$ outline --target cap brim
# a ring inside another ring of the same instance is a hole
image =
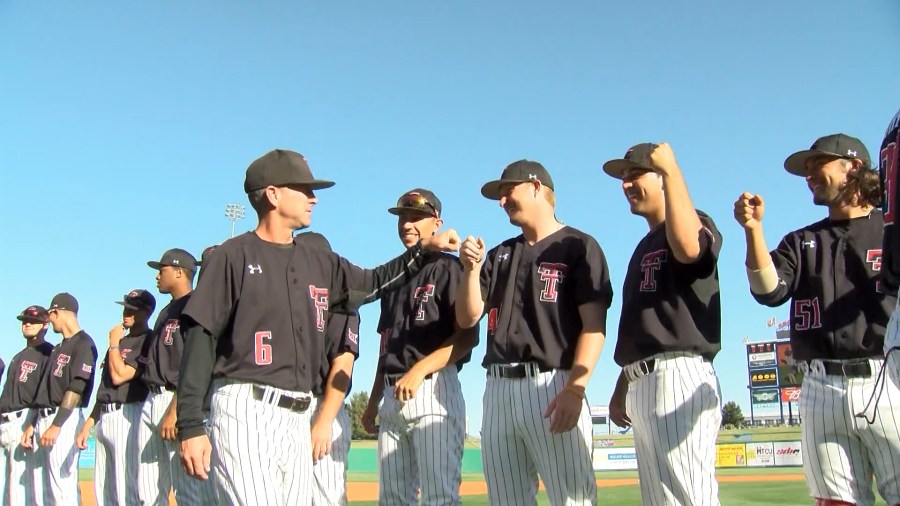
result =
[[[388,209],[388,213],[395,215],[400,215],[400,213],[404,211],[411,212],[419,213],[424,216],[433,217],[434,213],[420,209],[408,207],[393,207]]]
[[[502,185],[510,183],[515,184],[525,182],[526,180],[501,179],[497,180],[491,181],[482,186],[481,193],[484,197],[493,200],[500,200],[500,188]]]
[[[157,261],[148,261],[147,264],[150,267],[156,270],[160,270],[163,266],[169,266],[181,268],[192,272],[196,271],[196,267],[184,267],[179,265],[167,264],[162,263]],[[193,262],[198,266],[199,266],[199,262]]]
[[[803,177],[807,175],[806,165],[808,160],[818,157],[824,157],[845,158],[839,154],[816,150],[802,150],[791,155],[784,161],[784,168],[791,174]]]
[[[603,171],[610,176],[617,179],[624,179],[625,174],[628,170],[635,169],[639,169],[649,171],[653,171],[653,169],[642,165],[632,160],[620,159],[616,159],[606,162],[602,167]]]
[[[25,317],[21,315],[19,315],[15,318],[18,320],[24,322],[28,321],[33,322],[37,322],[43,324],[49,323],[47,321],[47,320],[36,318]]]
[[[165,265],[157,261],[149,261],[148,260],[147,265],[152,268],[158,270]]]

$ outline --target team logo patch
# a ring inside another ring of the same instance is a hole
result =
[[[430,298],[434,296],[435,287],[432,283],[427,285],[416,287],[414,294],[414,298],[416,301],[416,321],[425,321],[425,304]]]
[[[27,382],[30,373],[37,369],[37,363],[25,360],[23,360],[20,365],[18,378],[17,378],[19,382]]]
[[[171,346],[174,342],[174,334],[180,328],[179,320],[175,319],[171,319],[166,322],[163,332],[162,340],[164,345]]]
[[[57,377],[62,377],[64,366],[68,364],[71,358],[69,355],[61,354],[57,357],[56,366],[54,370],[53,375]]]
[[[871,264],[872,271],[878,272],[881,270],[882,262],[882,249],[871,249],[867,251],[866,258],[866,262]]]
[[[567,265],[559,263],[540,263],[538,270],[539,276],[544,285],[540,295],[540,300],[544,302],[557,302],[559,284],[563,282],[567,269]]]
[[[381,331],[380,334],[380,341],[379,356],[385,356],[387,349],[387,344],[391,334],[391,329],[388,328]]]
[[[84,372],[87,373],[91,373],[93,366],[87,364],[83,364],[81,368],[83,373]]]
[[[352,329],[348,329],[347,336],[347,337],[350,342],[354,344],[358,344],[358,334],[354,333]]]
[[[325,331],[325,316],[324,312],[328,309],[328,302],[329,292],[327,288],[319,288],[313,285],[309,285],[309,292],[310,296],[313,301],[316,312],[316,328],[320,331]]]
[[[667,262],[668,258],[668,251],[664,249],[648,253],[643,256],[640,264],[643,277],[639,288],[641,292],[655,292],[657,289],[656,273],[661,269],[663,264]]]
[[[498,321],[498,315],[499,311],[498,308],[491,308],[488,314],[487,326],[488,333],[493,334],[496,332]]]

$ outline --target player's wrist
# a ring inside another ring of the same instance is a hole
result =
[[[585,387],[579,385],[573,384],[568,384],[564,387],[563,391],[569,393],[582,399],[586,397],[586,391]]]

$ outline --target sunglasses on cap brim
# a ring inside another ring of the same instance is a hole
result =
[[[426,196],[416,193],[403,195],[398,201],[396,207],[421,211],[434,217],[439,217],[439,213],[433,204],[427,200]]]

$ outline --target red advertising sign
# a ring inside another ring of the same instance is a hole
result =
[[[781,389],[781,398],[782,402],[798,402],[800,397],[800,393],[801,389],[798,387],[787,387]]]

